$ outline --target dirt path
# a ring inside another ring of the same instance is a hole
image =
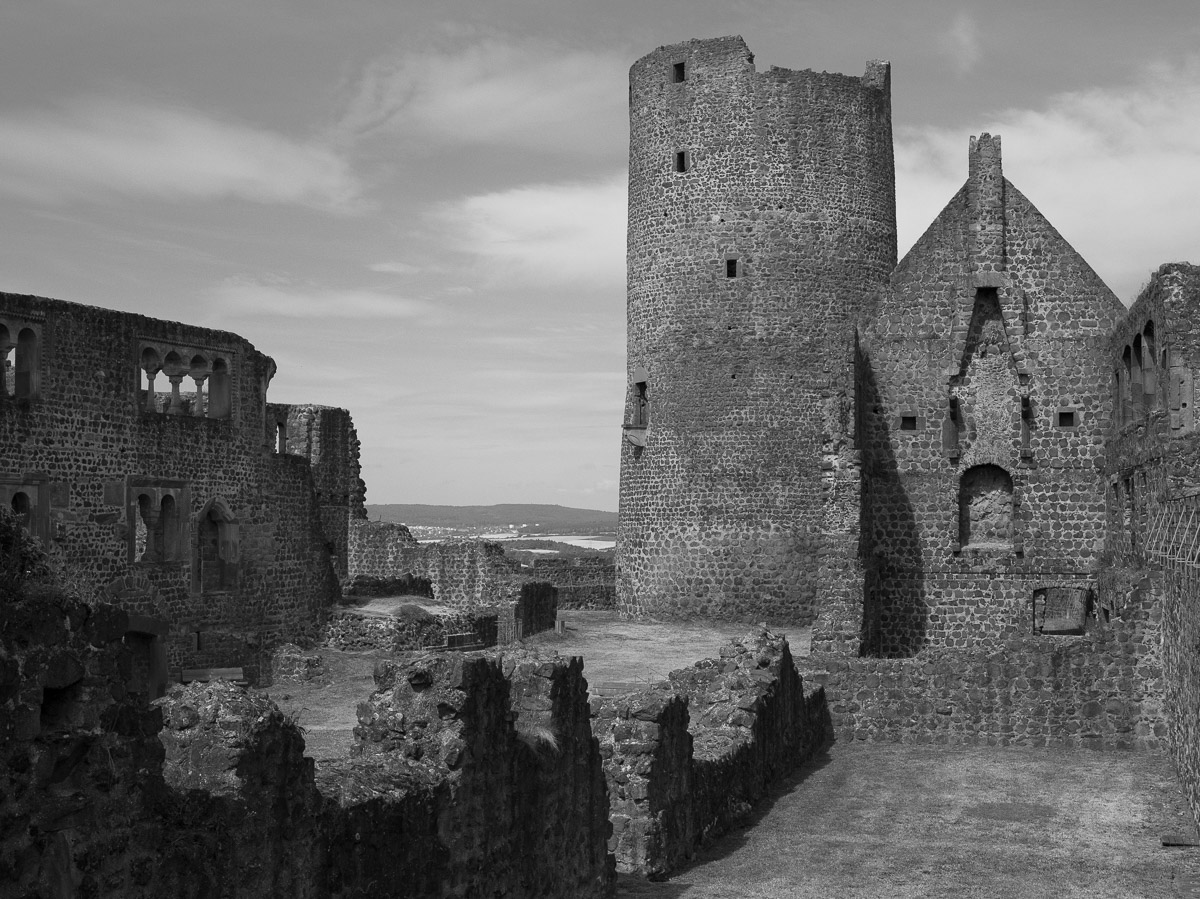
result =
[[[1200,848],[1162,848],[1160,838],[1165,833],[1197,834],[1171,765],[1163,756],[1079,751],[850,744],[834,746],[827,757],[781,786],[758,812],[753,825],[710,846],[687,869],[659,885],[622,877],[620,898],[667,897],[674,899],[833,899],[926,899],[930,897],[1019,897],[1023,899],[1128,899],[1200,896]]]

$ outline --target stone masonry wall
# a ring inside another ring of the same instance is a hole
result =
[[[857,642],[861,598],[857,586],[858,468],[852,456],[852,324],[896,262],[889,66],[872,61],[862,77],[774,68],[759,73],[742,38],[730,37],[661,46],[631,67],[628,263],[628,389],[621,455],[620,521],[617,545],[617,603],[623,614],[812,623],[824,601],[850,611],[834,616],[846,639]]]
[[[363,506],[365,487],[360,475],[360,446],[355,428],[348,412],[342,409],[313,405],[286,405],[268,404],[267,419],[284,425],[285,453],[304,458],[311,469],[315,492],[335,569],[339,576],[346,576],[348,571],[348,520],[365,517]]]
[[[383,662],[376,669],[376,691],[360,708],[356,732],[358,760],[323,773],[324,784],[346,783],[343,772],[358,769],[386,771],[404,765],[431,771],[445,785],[435,798],[439,848],[449,856],[440,861],[420,839],[407,844],[439,866],[443,895],[612,896],[612,866],[607,851],[607,802],[598,746],[591,732],[587,688],[581,661],[507,653],[487,655],[439,655],[409,663]],[[358,864],[370,864],[371,852],[396,855],[396,844],[379,843],[357,850]]]
[[[823,749],[830,736],[823,690],[806,691],[792,661],[786,639],[762,630],[721,648],[720,656],[671,673],[670,681],[633,694],[598,701],[592,726],[600,741],[609,788],[613,829],[611,843],[618,870],[660,878],[681,866],[700,845],[740,825],[773,782]]]
[[[167,644],[172,666],[256,666],[260,648],[279,640],[298,639],[320,623],[322,609],[337,597],[327,545],[341,539],[314,503],[312,467],[281,461],[266,441],[266,394],[275,363],[235,334],[37,297],[0,293],[0,324],[10,334],[36,331],[38,346],[31,396],[0,396],[0,498],[7,507],[22,493],[29,504],[28,527],[44,541],[56,567],[94,595],[133,576],[148,587],[140,598],[121,590],[127,610],[170,622]]]
[[[497,644],[497,613],[484,611],[436,614],[412,607],[402,607],[395,615],[387,616],[361,614],[352,609],[339,609],[331,612],[325,629],[323,644],[335,649],[357,651],[369,649],[390,652],[446,647],[449,635],[467,633],[474,635],[471,643],[485,648]]]
[[[530,566],[532,576],[537,580],[552,583],[558,590],[558,608],[578,610],[610,610],[615,608],[615,561],[612,555],[599,556],[583,556],[559,559],[555,558],[537,559]]]
[[[1123,617],[1082,636],[1026,636],[997,643],[994,647],[969,649],[927,648],[917,659],[809,657],[802,668],[807,678],[825,685],[836,739],[847,741],[1046,747],[1065,746],[1112,750],[1158,751],[1166,747],[1167,728],[1162,699],[1164,687],[1163,660],[1158,650],[1161,613],[1155,603],[1147,602],[1122,610]]]
[[[438,656],[415,668],[382,667],[379,693],[362,710],[364,753],[317,771],[304,753],[303,734],[263,694],[221,681],[176,687],[153,707],[127,690],[129,651],[121,642],[127,615],[112,606],[91,606],[58,595],[0,602],[0,894],[18,896],[200,899],[204,897],[330,899],[370,896],[492,895],[612,897],[613,889],[604,780],[579,662],[526,656]]]
[[[498,639],[503,644],[553,627],[557,613],[557,592],[553,585],[538,578],[536,572],[507,557],[499,544],[485,541],[461,540],[419,544],[404,526],[385,522],[354,521],[351,525],[350,552],[350,578],[413,576],[430,582],[434,602],[461,611],[493,609],[497,612]]]
[[[971,138],[967,181],[896,268],[889,287],[863,327],[859,349],[859,435],[865,473],[862,528],[866,564],[864,646],[874,656],[909,656],[931,647],[984,648],[1031,630],[1033,592],[1058,586],[1096,590],[1104,535],[1103,440],[1113,413],[1106,336],[1123,311],[1120,302],[1036,208],[1003,176],[999,136]],[[814,633],[814,648],[827,649],[822,633]]]
[[[1200,437],[1195,430],[1193,385],[1200,366],[1200,267],[1181,263],[1162,265],[1110,336],[1109,356],[1117,415],[1109,438],[1105,474],[1107,520],[1106,573],[1102,583],[1101,614],[1120,615],[1125,607],[1148,603],[1161,609],[1161,651],[1164,711],[1169,727],[1169,747],[1194,814],[1200,822],[1200,665],[1197,661],[1200,644]]]

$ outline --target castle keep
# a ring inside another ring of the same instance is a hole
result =
[[[832,601],[860,605],[857,545],[859,478],[853,442],[853,327],[896,263],[889,65],[872,62],[862,78],[777,69],[756,73],[752,55],[739,37],[660,47],[631,68],[628,263],[628,392],[621,464],[618,603],[630,614],[693,614],[718,618],[812,620],[833,589],[853,592]]]

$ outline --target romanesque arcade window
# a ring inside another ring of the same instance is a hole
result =
[[[17,399],[31,399],[39,396],[41,330],[35,325],[9,320],[0,322],[0,360],[3,364],[3,391],[5,396]]]
[[[231,414],[231,373],[228,355],[190,348],[172,347],[156,343],[143,342],[139,358],[140,380],[140,402],[143,409],[150,413],[213,419],[228,419]]]
[[[1159,348],[1153,320],[1147,322],[1124,348],[1114,376],[1115,395],[1114,402],[1114,417],[1119,427],[1141,421],[1149,412],[1164,409],[1163,383],[1165,379],[1167,399],[1166,405],[1174,411],[1182,408],[1173,395],[1178,392],[1174,375],[1169,366],[1169,354],[1165,348]]]
[[[961,477],[959,493],[959,546],[986,549],[1006,549],[1012,547],[1014,534],[1013,519],[1013,484],[1011,476],[1001,467],[989,464],[968,468]]]
[[[186,544],[187,512],[190,507],[190,491],[186,482],[138,478],[130,482],[131,507],[130,514],[132,520],[130,554],[131,561],[141,563],[166,563],[179,562],[185,559],[184,548]]]

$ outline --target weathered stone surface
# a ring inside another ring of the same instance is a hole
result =
[[[830,589],[848,590],[844,602],[857,606],[851,574],[856,566],[859,478],[853,443],[853,325],[896,262],[889,65],[872,61],[863,77],[773,68],[759,73],[742,38],[730,37],[663,46],[634,63],[630,73],[628,388],[621,454],[621,511],[617,556],[617,602],[625,614],[812,623]]]
[[[691,667],[670,672],[669,681],[636,693],[600,700],[595,704],[593,728],[600,741],[608,785],[613,831],[610,843],[619,871],[663,877],[688,860],[699,845],[739,825],[774,781],[813,756],[830,738],[823,690],[806,691],[795,669],[786,639],[762,629],[721,648],[719,658],[702,660]]]

